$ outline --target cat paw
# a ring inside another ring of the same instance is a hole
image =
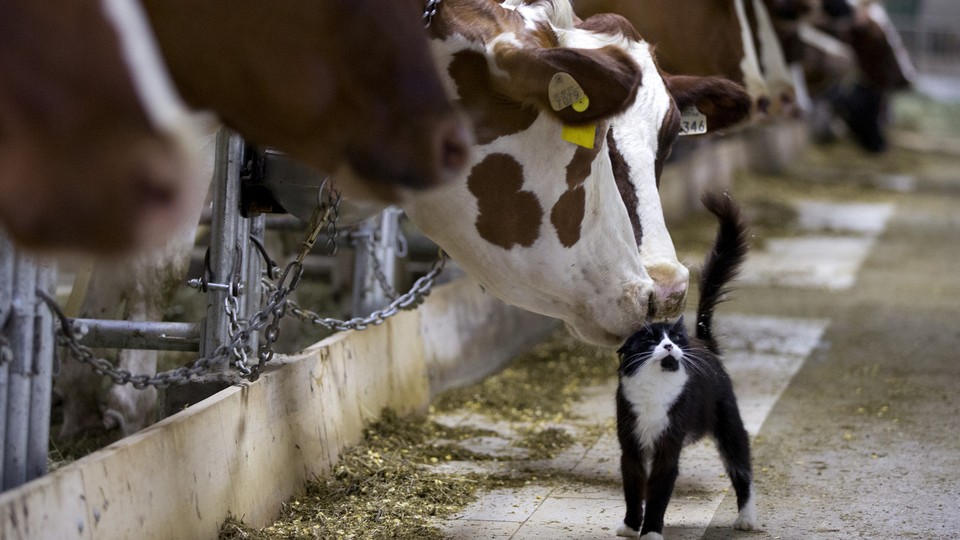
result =
[[[633,538],[639,538],[639,531],[630,527],[623,522],[616,530],[616,535],[620,537]]]
[[[738,517],[733,526],[736,530],[747,531],[752,531],[757,529],[756,519],[746,518],[742,516]]]
[[[752,495],[751,497],[740,511],[738,517],[734,523],[734,528],[738,530],[751,531],[757,529],[756,507]]]
[[[640,539],[641,540],[663,540],[663,536],[659,533],[653,532],[649,532],[639,537]]]

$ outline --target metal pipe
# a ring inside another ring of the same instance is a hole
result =
[[[22,485],[26,480],[27,444],[29,427],[30,383],[34,344],[34,320],[36,313],[37,296],[35,292],[37,279],[36,260],[19,253],[15,261],[13,296],[10,325],[11,343],[13,351],[13,360],[8,366],[7,397],[7,423],[4,443],[3,488],[5,490]]]
[[[125,321],[127,320],[79,319],[71,319],[72,325],[80,343],[89,347],[127,349],[185,351],[199,352],[200,344],[200,325],[196,323]]]
[[[5,448],[7,417],[7,397],[9,360],[12,360],[11,337],[7,323],[12,307],[14,284],[14,263],[16,256],[12,242],[1,229],[0,232],[0,347],[4,348],[0,350],[0,488],[2,483],[5,459]]]
[[[53,376],[53,364],[55,351],[53,318],[49,309],[41,305],[37,305],[34,330],[34,352],[30,395],[29,430],[27,444],[26,482],[46,474],[49,448],[49,438]],[[55,293],[57,278],[57,266],[51,261],[45,261],[40,264],[37,274],[37,289],[43,290],[52,295]]]
[[[211,223],[210,258],[212,270],[211,281],[215,283],[227,284],[232,282],[236,257],[240,256],[237,246],[239,223],[239,180],[243,149],[243,140],[224,127],[217,134],[216,165],[214,177],[213,218]],[[202,356],[211,354],[219,345],[227,340],[229,322],[224,309],[224,304],[230,292],[212,289],[207,292],[207,311],[204,334],[200,352]]]
[[[257,250],[249,238],[254,238],[262,244],[265,231],[265,216],[261,215],[242,220],[247,224],[248,235],[241,239],[244,247],[244,297],[241,303],[243,309],[242,317],[247,322],[251,316],[260,310],[262,286],[261,279],[265,263],[262,256]],[[253,351],[256,351],[259,345],[259,336],[256,332],[250,336],[250,345]]]

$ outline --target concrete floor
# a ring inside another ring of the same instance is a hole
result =
[[[768,233],[761,227],[733,300],[718,307],[717,324],[727,349],[726,359],[753,444],[760,532],[734,532],[735,501],[713,447],[705,442],[686,449],[681,462],[681,477],[667,514],[665,538],[960,538],[960,315],[960,157],[905,155],[900,150],[873,160],[843,146],[838,150],[813,149],[787,178],[739,180],[732,193],[743,201],[775,201],[795,216],[788,226]],[[558,426],[575,435],[599,424],[606,428],[588,443],[577,443],[556,457],[532,466],[565,473],[566,483],[532,481],[524,487],[485,493],[478,501],[440,525],[449,539],[612,538],[624,511],[619,485],[619,452],[612,423],[614,385],[590,388],[576,411],[582,418]],[[466,442],[474,450],[507,456],[519,451],[509,443],[522,426],[497,422],[472,413],[444,416],[443,422],[491,428],[501,435]],[[440,465],[451,473],[483,467],[502,472],[510,461]],[[695,264],[702,252],[683,253]]]

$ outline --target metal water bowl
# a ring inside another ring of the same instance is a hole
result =
[[[261,174],[251,175],[248,186],[256,192],[256,188],[265,189],[282,208],[265,208],[262,204],[260,208],[246,204],[245,207],[268,212],[285,211],[305,222],[309,220],[319,201],[328,201],[329,191],[333,182],[323,182],[330,177],[276,150],[268,149],[261,153]],[[351,198],[345,195],[341,203],[338,223],[345,225],[355,224],[375,215],[387,206],[381,202]]]

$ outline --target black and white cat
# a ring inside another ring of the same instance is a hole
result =
[[[718,345],[712,333],[713,310],[724,294],[726,284],[736,276],[748,250],[746,227],[736,203],[728,196],[714,193],[702,196],[703,205],[718,218],[719,226],[713,250],[707,255],[700,277],[700,296],[695,337],[688,337],[682,316],[676,323],[653,323],[632,335],[620,350],[619,384],[616,398],[618,435],[622,452],[621,467],[626,505],[626,518],[617,531],[618,536],[639,537],[645,540],[661,539],[665,512],[673,491],[682,447],[708,434],[713,436],[736,492],[739,515],[733,527],[750,531],[757,526],[748,435],[744,428],[730,379],[722,365]]]

